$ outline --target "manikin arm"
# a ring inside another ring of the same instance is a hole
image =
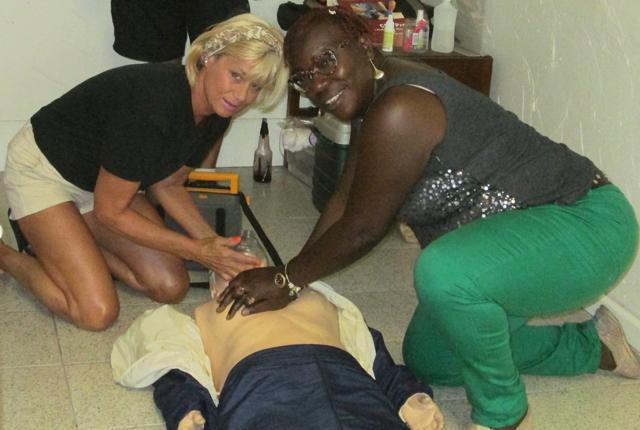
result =
[[[441,430],[444,425],[444,418],[438,407],[432,400],[433,392],[429,385],[420,382],[405,365],[396,365],[386,347],[381,333],[375,329],[369,328],[372,335],[376,351],[373,369],[376,380],[383,389],[396,408],[399,410],[400,416],[409,426],[411,430]]]
[[[175,368],[153,383],[155,389],[153,395],[155,404],[161,412],[166,423],[167,430],[214,430],[218,428],[218,411],[208,391],[190,375]]]

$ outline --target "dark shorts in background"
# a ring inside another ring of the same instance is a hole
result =
[[[111,0],[111,11],[114,28],[115,41],[113,47],[118,54],[131,59],[148,62],[157,62],[168,61],[182,57],[184,53],[187,37],[192,41],[209,27],[241,13],[249,12],[249,0]]]

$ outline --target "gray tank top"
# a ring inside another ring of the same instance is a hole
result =
[[[588,159],[570,150],[566,145],[557,143],[544,136],[490,99],[460,83],[442,72],[425,66],[423,72],[407,74],[390,80],[378,88],[377,96],[392,86],[410,84],[425,88],[433,92],[442,102],[446,111],[447,127],[443,140],[434,150],[423,175],[408,196],[397,216],[412,228],[423,248],[442,235],[472,221],[502,212],[547,204],[571,205],[586,195],[597,170],[596,166]]]

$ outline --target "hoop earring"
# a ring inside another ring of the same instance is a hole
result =
[[[369,58],[371,66],[372,66],[374,74],[374,78],[375,80],[379,80],[382,79],[385,75],[384,71],[381,70],[376,67],[371,58]]]

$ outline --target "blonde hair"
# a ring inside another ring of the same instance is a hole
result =
[[[275,106],[279,101],[287,88],[288,70],[284,63],[282,46],[283,42],[283,37],[280,31],[261,19],[251,14],[241,14],[214,26],[199,36],[191,45],[185,61],[186,72],[190,85],[194,85],[198,73],[204,66],[204,60],[209,57],[227,55],[240,60],[257,63],[246,78],[258,85],[262,88],[254,106],[262,110],[267,110]]]

